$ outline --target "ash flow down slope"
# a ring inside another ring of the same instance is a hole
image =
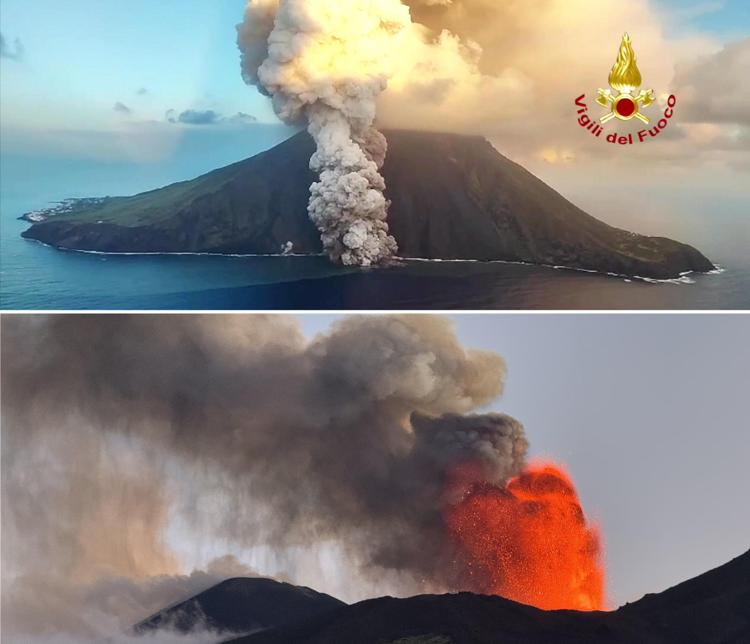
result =
[[[436,259],[500,260],[569,267],[632,276],[667,279],[688,271],[707,272],[715,267],[695,248],[666,238],[643,236],[609,226],[581,210],[522,167],[501,155],[483,137],[394,130],[385,132],[390,147],[383,170],[390,207],[388,223],[402,257]],[[318,179],[308,165],[316,145],[304,131],[268,151],[194,179],[137,195],[80,202],[69,211],[35,224],[22,235],[63,249],[109,252],[166,252],[276,254],[291,241],[293,253],[322,253],[321,239],[307,212],[310,185]]]

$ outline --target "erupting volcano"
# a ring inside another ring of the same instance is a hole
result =
[[[599,531],[587,521],[570,477],[557,465],[527,461],[529,443],[522,422],[504,413],[480,410],[504,393],[507,365],[497,353],[463,346],[447,318],[431,316],[353,316],[338,321],[329,331],[307,339],[293,319],[276,316],[121,316],[52,316],[31,327],[24,317],[3,322],[4,394],[11,403],[13,452],[24,455],[4,477],[4,486],[21,493],[40,484],[27,478],[44,476],[45,531],[23,522],[29,514],[14,513],[14,542],[22,545],[27,534],[56,535],[56,550],[40,562],[39,548],[27,560],[49,594],[58,588],[45,578],[51,568],[87,580],[114,574],[139,581],[146,576],[173,575],[177,555],[164,545],[170,512],[178,512],[180,524],[202,526],[197,538],[231,543],[248,550],[266,546],[278,562],[296,561],[303,575],[309,553],[332,551],[349,587],[364,595],[388,591],[397,596],[468,592],[502,597],[545,609],[602,609],[605,600]],[[57,419],[61,400],[70,400],[87,391],[84,423],[74,414],[61,436]],[[17,614],[27,615],[26,598],[42,591],[31,581],[14,594]],[[80,527],[55,531],[58,507],[80,520]],[[74,589],[86,606],[99,590],[85,583]],[[120,539],[120,515],[139,530]],[[92,470],[82,478],[76,468],[84,453]],[[38,468],[52,456],[60,460],[59,467]],[[46,614],[46,594],[34,609]],[[88,537],[91,524],[99,527],[95,542]],[[74,551],[76,564],[59,565]],[[170,477],[181,471],[196,472],[189,477]],[[96,431],[102,422],[113,431]],[[172,485],[180,495],[172,502]]]
[[[456,548],[456,563],[461,567],[462,585],[477,592],[497,595],[544,609],[602,610],[605,604],[604,594],[605,574],[601,560],[602,548],[598,527],[588,523],[571,478],[559,465],[551,463],[532,463],[503,487],[487,483],[473,483],[458,502],[449,504],[445,512],[445,520]]]

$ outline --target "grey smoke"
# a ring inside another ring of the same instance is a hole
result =
[[[408,9],[398,0],[387,0],[377,3],[360,0],[313,2],[302,0],[248,0],[243,21],[238,27],[238,44],[242,54],[241,67],[244,80],[272,98],[274,111],[287,124],[306,124],[318,147],[309,165],[321,178],[312,185],[308,210],[311,219],[319,229],[324,250],[334,262],[350,265],[367,266],[384,262],[397,254],[397,243],[388,231],[387,218],[389,203],[384,195],[385,183],[380,171],[385,158],[386,140],[374,127],[377,98],[386,87],[394,66],[395,37],[410,25]]]
[[[351,554],[350,569],[375,578],[391,572],[407,582],[408,590],[455,588],[441,516],[446,479],[456,465],[471,463],[482,480],[501,483],[522,469],[527,446],[521,424],[502,414],[467,415],[502,394],[506,366],[498,355],[462,347],[447,320],[433,316],[350,317],[308,342],[293,319],[280,316],[53,316],[4,317],[2,333],[3,437],[2,453],[3,577],[28,598],[50,577],[79,589],[109,579],[147,580],[154,575],[179,575],[180,565],[163,540],[170,516],[178,516],[206,541],[219,540],[242,547],[309,548],[333,539]]]
[[[220,633],[212,632],[207,625],[199,626],[187,636],[175,628],[163,627],[156,633],[146,633],[136,636],[132,626],[162,608],[196,595],[229,577],[240,576],[257,576],[256,572],[240,563],[230,556],[210,562],[205,571],[195,571],[186,575],[158,575],[146,578],[135,578],[104,576],[87,583],[74,583],[50,570],[37,577],[23,577],[11,583],[4,586],[3,607],[3,642],[28,644],[97,643],[105,640],[109,644],[207,644],[224,640]]]

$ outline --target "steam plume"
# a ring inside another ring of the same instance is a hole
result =
[[[238,42],[242,55],[242,71],[244,79],[272,97],[276,114],[287,123],[306,123],[318,147],[309,164],[321,177],[311,188],[309,215],[320,231],[324,249],[335,262],[365,266],[382,262],[395,255],[397,246],[394,238],[388,234],[387,218],[388,202],[384,196],[385,182],[379,171],[385,159],[386,140],[374,127],[377,97],[385,88],[393,69],[394,37],[410,24],[409,9],[397,0],[248,0],[243,23],[238,26]]]
[[[352,317],[308,343],[293,320],[278,316],[16,316],[3,320],[3,448],[2,453],[4,621],[14,620],[13,599],[27,598],[26,612],[39,608],[33,600],[51,577],[76,589],[72,596],[105,579],[123,578],[141,583],[153,575],[176,575],[181,567],[165,542],[165,522],[176,516],[195,529],[199,540],[218,540],[241,547],[310,548],[335,541],[349,554],[347,574],[392,575],[404,582],[403,592],[453,588],[445,562],[450,553],[442,519],[446,479],[457,462],[474,462],[477,479],[502,484],[522,469],[527,443],[520,423],[502,414],[465,415],[502,393],[506,365],[498,355],[462,347],[447,321],[438,317]]]

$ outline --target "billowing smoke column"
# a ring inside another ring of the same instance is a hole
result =
[[[370,580],[377,592],[408,593],[462,589],[480,591],[500,588],[496,581],[465,574],[451,519],[482,484],[500,491],[524,472],[527,444],[522,425],[507,415],[470,413],[502,394],[506,366],[497,354],[462,347],[446,319],[435,316],[353,316],[337,323],[327,332],[308,342],[293,319],[280,316],[58,316],[5,317],[2,332],[2,463],[3,539],[3,620],[37,627],[59,617],[48,605],[66,598],[102,596],[89,588],[108,579],[144,580],[153,575],[178,575],[182,566],[165,541],[168,525],[179,525],[199,543],[303,553],[328,543],[339,544],[345,579]],[[77,612],[67,602],[60,624]],[[291,563],[286,564],[290,578],[300,581]]]
[[[180,567],[164,541],[167,517],[173,516],[202,542],[234,543],[237,547],[310,548],[333,540],[347,552],[347,577],[398,578],[401,592],[450,588],[449,551],[442,515],[445,478],[455,462],[475,461],[481,476],[499,484],[521,470],[527,445],[521,424],[502,414],[462,416],[501,394],[506,367],[499,355],[463,348],[446,320],[438,317],[351,317],[309,343],[293,320],[282,316],[117,316],[14,317],[3,320],[2,574],[19,582],[3,588],[4,620],[22,619],[28,625],[48,623],[54,614],[45,603],[34,620],[35,598],[66,597],[60,586],[92,584],[103,578],[143,579],[150,574],[176,574]]]
[[[392,69],[396,35],[410,24],[409,9],[397,0],[248,0],[243,23],[238,26],[238,43],[242,53],[242,70],[244,79],[272,97],[276,114],[288,124],[306,123],[318,147],[310,162],[311,169],[319,173],[321,179],[310,187],[309,215],[320,231],[324,249],[334,262],[364,266],[380,263],[395,255],[397,248],[394,238],[388,234],[387,218],[388,202],[384,196],[385,182],[379,171],[384,161],[387,147],[385,137],[374,128],[377,97],[385,88]]]

